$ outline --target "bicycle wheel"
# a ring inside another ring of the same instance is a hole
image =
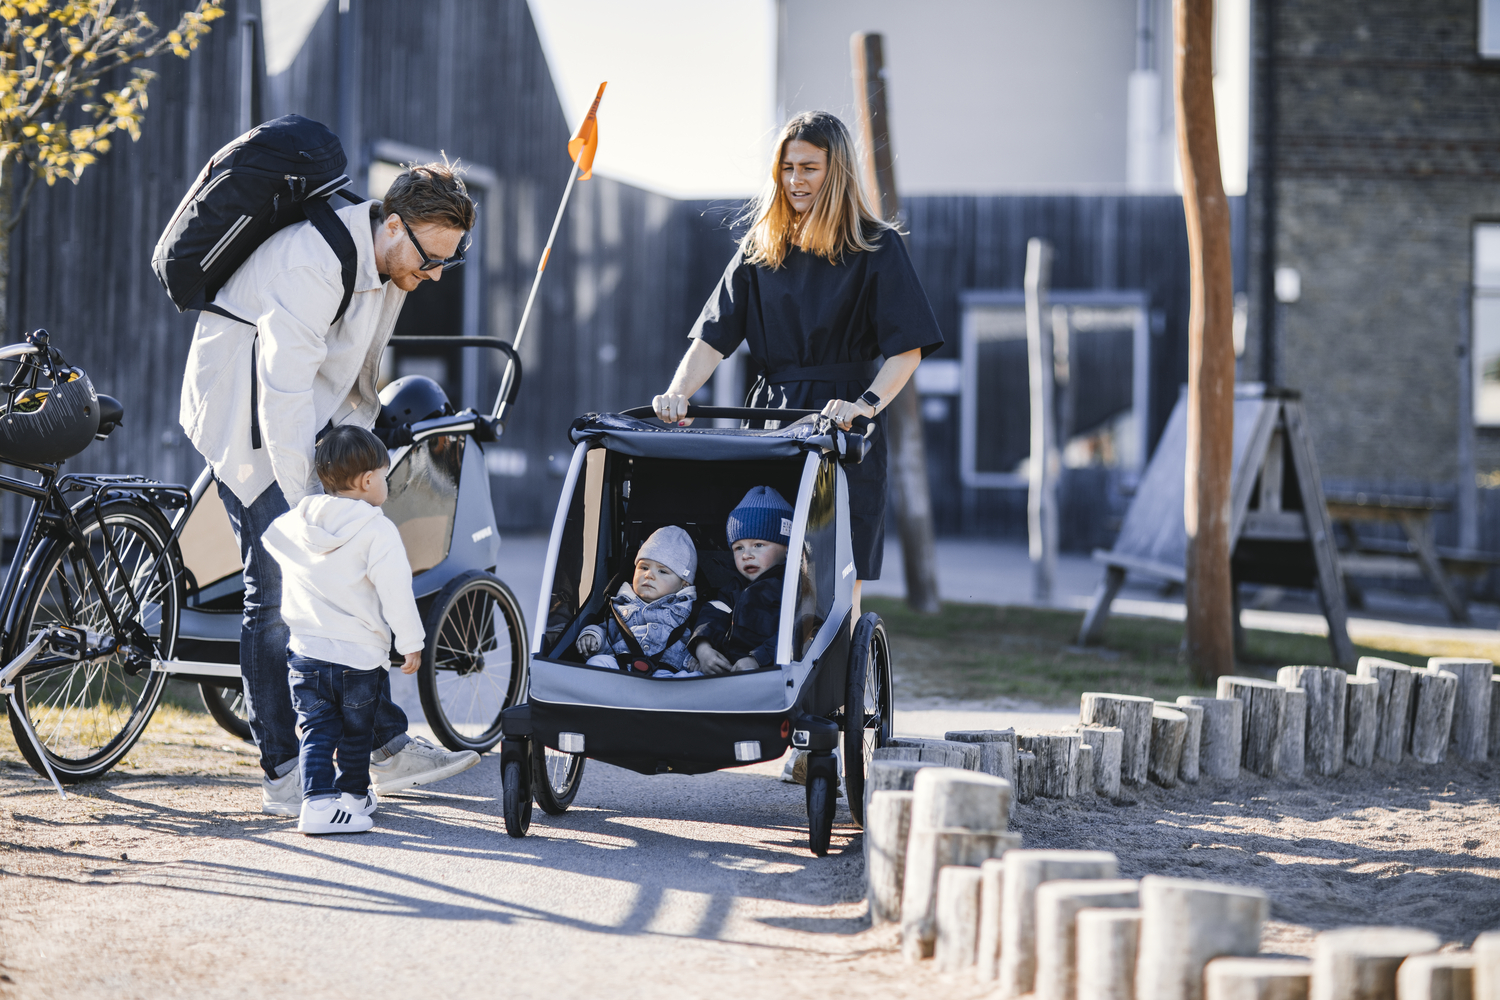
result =
[[[417,679],[420,697],[426,719],[441,743],[451,751],[470,750],[482,753],[489,750],[501,739],[500,712],[525,696],[528,675],[529,655],[525,621],[516,598],[504,583],[490,573],[470,571],[451,580],[433,603],[424,622],[427,638]]]
[[[547,747],[538,740],[532,740],[533,793],[537,804],[549,815],[560,815],[566,811],[575,798],[580,787],[586,759],[582,754],[572,754],[560,752]]]
[[[241,740],[248,741],[252,739],[244,693],[242,689],[208,684],[199,684],[200,696],[206,710],[223,729]]]
[[[872,612],[863,615],[856,627],[850,653],[843,724],[843,758],[845,782],[851,815],[856,825],[863,826],[865,780],[874,750],[886,745],[892,736],[892,701],[890,656],[886,634],[880,617]]]
[[[175,549],[162,558],[170,534],[152,510],[128,500],[105,504],[101,523],[92,508],[78,514],[83,545],[55,535],[37,545],[22,571],[16,626],[5,657],[12,658],[44,628],[66,624],[108,636],[112,631],[105,602],[122,622],[134,621],[138,602],[141,626],[156,645],[156,656],[170,659],[179,623],[179,560]],[[148,723],[163,690],[167,675],[133,662],[123,651],[101,658],[30,667],[18,677],[14,698],[40,739],[46,758],[62,781],[75,782],[104,774],[128,752]],[[39,773],[46,771],[12,707],[11,725],[22,754]],[[94,559],[102,586],[87,569],[84,546]]]

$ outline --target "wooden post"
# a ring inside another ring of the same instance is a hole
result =
[[[1441,763],[1445,758],[1451,730],[1458,679],[1451,671],[1430,669],[1414,671],[1415,683],[1413,695],[1412,723],[1409,748],[1413,757],[1424,764]]]
[[[1423,930],[1400,927],[1351,927],[1319,933],[1315,941],[1311,995],[1314,1000],[1396,1000],[1396,977],[1398,968],[1407,956],[1435,951],[1442,942],[1436,935]]]
[[[1148,772],[1150,779],[1163,787],[1172,788],[1177,786],[1183,749],[1187,734],[1188,722],[1186,714],[1178,709],[1158,706],[1153,707],[1151,723],[1151,739],[1148,757]]]
[[[1200,708],[1203,712],[1199,752],[1200,773],[1218,779],[1239,779],[1243,744],[1242,725],[1242,702],[1237,698],[1208,698],[1185,695],[1176,699],[1180,705]]]
[[[1303,688],[1286,686],[1285,691],[1285,702],[1276,777],[1301,778],[1304,774],[1306,766],[1306,737],[1308,724],[1307,693]]]
[[[1347,673],[1339,668],[1315,666],[1285,666],[1278,670],[1277,681],[1289,689],[1300,688],[1306,692],[1307,712],[1305,731],[1305,762],[1316,774],[1330,776],[1341,772],[1345,754],[1345,726]]]
[[[1004,880],[1004,858],[987,860],[981,864],[980,916],[977,939],[976,978],[982,983],[995,981],[998,974],[998,960],[1000,949],[1001,910]]]
[[[1369,767],[1373,762],[1378,732],[1378,715],[1377,708],[1380,682],[1373,677],[1349,676],[1346,682],[1345,757],[1348,763],[1361,767]]]
[[[1489,726],[1494,670],[1492,660],[1433,656],[1428,662],[1428,668],[1452,672],[1457,680],[1450,744],[1459,758],[1466,761],[1483,761],[1488,758]]]
[[[869,908],[872,924],[899,923],[913,792],[884,790],[873,794],[866,808],[865,845]]]
[[[902,552],[908,605],[919,612],[936,614],[940,609],[933,523],[922,420],[914,377],[887,407],[891,481],[896,498],[895,511]],[[850,37],[855,97],[864,149],[864,170],[867,192],[879,199],[878,212],[884,220],[893,223],[899,219],[900,205],[895,180],[883,58],[883,39],[880,33],[857,33]]]
[[[1037,763],[1037,793],[1046,798],[1068,798],[1076,795],[1078,761],[1081,738],[1077,735],[1046,734],[1020,737],[1022,748],[1035,754]]]
[[[1055,350],[1049,303],[1052,248],[1048,242],[1034,237],[1028,241],[1024,280],[1030,390],[1030,443],[1028,505],[1029,554],[1033,569],[1033,600],[1041,605],[1051,603],[1055,576],[1058,540],[1056,482],[1061,462],[1057,449],[1055,402]]]
[[[1191,268],[1188,365],[1189,381],[1184,516],[1187,538],[1185,597],[1187,611],[1185,640],[1189,666],[1200,683],[1234,672],[1230,553],[1231,487],[1235,362],[1232,340],[1232,291],[1229,206],[1222,185],[1212,82],[1213,0],[1174,0],[1176,117]]]
[[[1120,798],[1122,752],[1124,743],[1124,731],[1118,727],[1108,726],[1085,726],[1080,729],[1081,740],[1093,750],[1092,773],[1089,777],[1096,793],[1112,800]]]
[[[916,775],[904,877],[901,921],[904,954],[910,962],[932,956],[935,939],[934,919],[938,872],[944,865],[978,865],[987,858],[999,856],[1007,848],[1020,845],[1020,835],[1007,834],[1011,788],[1006,781],[986,775],[946,768],[927,768]]]
[[[945,741],[976,744],[980,751],[980,771],[1011,781],[1014,776],[1014,755],[1017,748],[1016,735],[1013,729],[994,730],[947,731],[944,736]]]
[[[980,867],[946,866],[939,870],[935,906],[935,935],[934,956],[939,973],[952,976],[963,973],[975,964],[980,903],[981,871]]]
[[[1133,880],[1111,879],[1052,880],[1039,886],[1036,895],[1036,951],[1035,1000],[1079,1000],[1078,979],[1079,960],[1077,916],[1081,910],[1103,908],[1136,909],[1138,905],[1138,883]]]
[[[1078,996],[1095,1000],[1136,1000],[1135,989],[1136,963],[1141,915],[1140,909],[1101,909],[1082,910],[1077,914]]]
[[[1500,931],[1491,931],[1479,935],[1473,943],[1472,950],[1476,963],[1473,994],[1476,1000],[1500,1000]]]
[[[1017,751],[1015,758],[1015,780],[1014,785],[1015,801],[1022,803],[1029,803],[1034,800],[1037,793],[1037,759],[1034,753],[1027,751]]]
[[[1414,670],[1407,665],[1374,657],[1363,657],[1358,660],[1357,675],[1376,679],[1379,685],[1376,709],[1378,718],[1375,755],[1385,761],[1400,763],[1409,740],[1411,702],[1414,682]]]
[[[1209,962],[1205,971],[1205,1000],[1307,1000],[1312,963],[1302,959],[1224,957]]]
[[[1286,689],[1275,682],[1250,677],[1225,677],[1218,680],[1217,691],[1218,698],[1237,698],[1243,703],[1241,763],[1243,767],[1263,777],[1271,777],[1277,773],[1280,753],[1280,744],[1287,704]]]
[[[1411,956],[1402,962],[1397,973],[1397,996],[1404,1000],[1456,1000],[1474,997],[1475,956],[1471,954],[1449,952]]]
[[[1123,730],[1123,740],[1121,762],[1122,780],[1126,785],[1141,786],[1147,782],[1153,700],[1147,697],[1091,692],[1081,694],[1080,722],[1085,726],[1117,727]]]
[[[1156,708],[1166,708],[1180,712],[1186,716],[1187,722],[1186,734],[1182,746],[1178,777],[1184,782],[1197,783],[1200,776],[1200,756],[1204,715],[1204,709],[1198,705],[1182,702],[1180,698],[1177,702],[1156,702]]]
[[[1218,956],[1252,956],[1259,951],[1262,926],[1270,908],[1267,895],[1259,889],[1148,875],[1139,883],[1142,920],[1137,968],[1136,995],[1141,1000],[1203,1000],[1204,967]]]
[[[1007,853],[1003,890],[998,997],[1002,1000],[1031,993],[1034,988],[1036,968],[1036,890],[1044,882],[1066,879],[1116,879],[1118,871],[1118,858],[1110,852],[1069,850],[1020,850]]]

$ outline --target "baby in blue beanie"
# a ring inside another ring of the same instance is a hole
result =
[[[761,486],[751,489],[727,519],[726,533],[741,580],[733,588],[725,588],[700,612],[699,621],[689,646],[703,674],[717,674],[745,671],[774,665],[784,579],[784,566],[791,537],[794,508],[773,488]]]
[[[653,533],[639,548],[631,581],[624,583],[610,601],[609,616],[603,624],[584,628],[575,644],[590,665],[630,670],[654,676],[697,676],[698,664],[688,649],[689,620],[698,594],[692,583],[697,567],[697,551],[688,533],[679,526],[666,526]]]

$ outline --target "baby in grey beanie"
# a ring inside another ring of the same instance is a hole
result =
[[[643,673],[665,676],[697,671],[697,661],[687,649],[688,623],[698,593],[692,584],[697,568],[697,550],[687,532],[679,526],[666,526],[654,532],[638,550],[633,577],[610,599],[611,611],[605,623],[584,628],[575,644],[591,665],[635,670]],[[635,639],[634,645],[625,638],[622,623]]]

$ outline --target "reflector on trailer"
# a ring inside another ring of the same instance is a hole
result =
[[[563,753],[580,754],[584,752],[585,740],[583,733],[561,732],[558,735],[558,749]]]
[[[762,757],[760,741],[735,742],[734,747],[736,760],[750,762],[757,761]]]

